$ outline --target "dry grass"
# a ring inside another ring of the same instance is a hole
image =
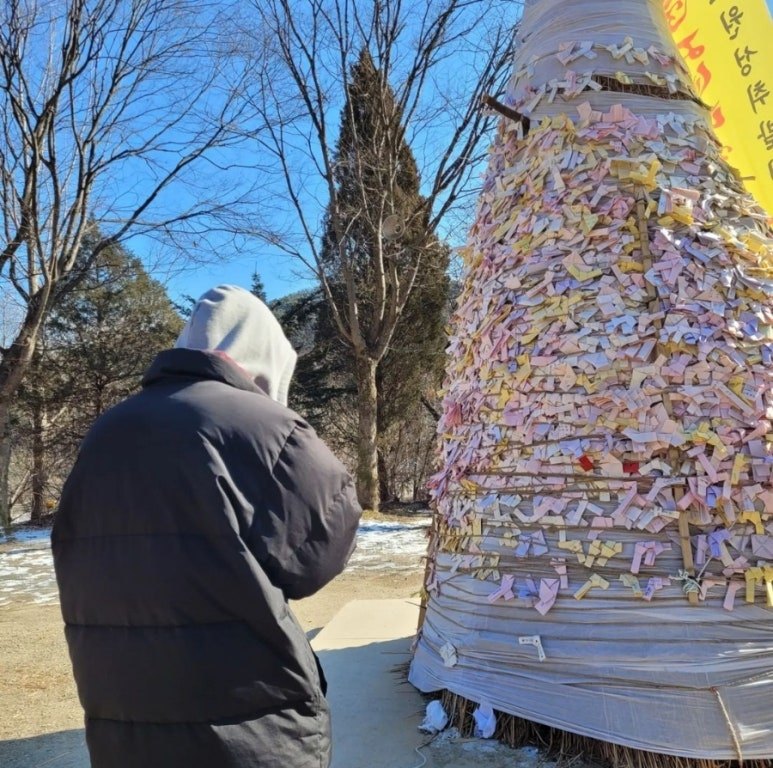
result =
[[[773,762],[769,760],[733,761],[718,761],[677,757],[642,751],[593,739],[546,726],[497,711],[497,728],[495,738],[512,747],[535,746],[544,749],[547,755],[558,762],[560,768],[569,768],[578,761],[591,762],[611,768],[742,768],[771,768]],[[477,705],[459,695],[444,690],[441,700],[450,718],[450,723],[458,728],[462,736],[471,736],[474,731],[473,711]]]

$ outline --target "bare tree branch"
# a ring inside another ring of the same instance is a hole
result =
[[[376,241],[373,286],[378,295],[373,316],[365,320],[357,293],[347,289],[345,306],[325,287],[325,265],[320,263],[321,212],[309,194],[309,170],[315,169],[319,183],[327,190],[327,210],[339,244],[346,240],[346,221],[337,212],[337,196],[335,143],[337,139],[335,99],[342,105],[349,86],[349,71],[361,49],[369,48],[385,85],[392,89],[399,120],[385,110],[381,119],[393,158],[392,178],[397,171],[396,153],[405,139],[414,147],[427,147],[420,167],[425,198],[413,215],[426,218],[429,231],[435,232],[449,212],[469,198],[474,175],[479,172],[495,117],[480,106],[483,95],[501,93],[507,75],[519,4],[497,0],[421,0],[407,5],[400,0],[380,0],[369,7],[343,0],[318,0],[302,7],[288,0],[249,0],[255,15],[254,29],[269,35],[272,45],[263,66],[271,72],[271,83],[259,82],[251,104],[274,129],[264,135],[261,146],[276,158],[282,186],[289,196],[307,255],[301,260],[319,277],[340,334],[353,346],[372,353],[384,351],[421,266],[418,252],[397,270],[385,264],[381,236],[383,221],[392,211],[374,204],[379,191],[362,184],[362,215],[370,218]],[[338,265],[348,287],[353,281],[353,269],[342,251]],[[368,158],[354,157],[357,177],[366,179]],[[384,156],[381,148],[373,147],[373,155]],[[297,247],[285,250],[298,255]]]
[[[151,233],[191,241],[213,231],[239,230],[238,214],[250,203],[253,217],[258,187],[241,174],[214,173],[215,163],[227,168],[237,148],[254,138],[259,122],[242,94],[250,72],[232,57],[221,55],[220,23],[229,6],[191,0],[68,0],[51,4],[32,0],[6,0],[0,12],[0,293],[14,292],[27,307],[17,333],[0,360],[0,428],[5,424],[8,405],[31,359],[42,323],[62,290],[78,281],[104,249],[136,233]],[[84,257],[81,245],[98,220],[100,239]],[[206,183],[198,181],[198,174],[207,174]]]
[[[508,0],[379,0],[369,4],[338,0],[316,0],[302,4],[286,0],[247,0],[255,16],[251,28],[257,40],[269,39],[251,103],[268,128],[261,138],[261,148],[275,158],[278,185],[289,200],[295,236],[277,245],[297,258],[317,275],[339,337],[350,347],[356,361],[360,415],[357,481],[375,468],[375,370],[389,348],[406,305],[421,276],[423,260],[446,216],[469,199],[475,174],[480,171],[495,117],[481,106],[482,95],[502,92],[512,51],[519,4]],[[369,68],[368,119],[363,123],[356,112],[364,102],[352,92],[354,67]],[[407,157],[406,144],[419,160],[420,192],[407,193],[400,185],[409,164],[415,180],[415,160]],[[408,238],[396,241],[387,236],[384,223],[398,211]],[[372,504],[372,475],[362,503]],[[340,143],[339,128],[348,132],[345,147]],[[324,216],[317,199],[327,196]]]

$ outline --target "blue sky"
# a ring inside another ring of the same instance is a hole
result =
[[[511,28],[521,11],[521,4],[510,0],[494,0],[501,4],[495,24],[485,23],[471,31],[468,25],[476,14],[475,10],[460,12],[449,29],[452,57],[438,57],[439,64],[419,92],[417,105],[407,129],[407,137],[416,158],[426,194],[434,179],[437,167],[453,134],[457,109],[440,109],[441,99],[462,105],[473,91],[473,78],[490,49],[485,39],[501,22]],[[215,284],[225,282],[248,286],[255,269],[261,275],[269,300],[317,285],[314,277],[300,261],[258,241],[243,239],[234,250],[230,243],[208,248],[218,264],[187,268],[183,273],[171,274],[153,269],[153,251],[158,252],[158,245],[135,239],[127,245],[148,264],[153,275],[164,282],[175,301],[185,294],[197,297]],[[309,249],[294,211],[277,161],[268,149],[261,149],[259,139],[255,144],[242,147],[239,154],[225,159],[216,167],[239,167],[242,180],[257,179],[262,203],[249,208],[250,224],[255,227],[266,223],[306,253]],[[299,110],[282,103],[271,111],[275,121],[286,123],[283,132],[291,153],[286,157],[300,206],[308,217],[308,231],[320,232],[328,190],[313,168],[321,161],[314,137],[310,139],[311,125],[307,115],[291,122],[287,119]],[[322,56],[321,77],[323,84],[327,141],[332,146],[338,133],[343,97],[339,83],[338,61],[326,62]],[[391,58],[391,80],[398,91],[407,80],[400,77],[410,65],[414,34],[433,17],[413,19],[408,3],[402,5],[407,27]],[[462,203],[440,224],[439,235],[453,246],[463,243],[473,216],[474,196],[465,200],[471,206],[460,215]],[[353,60],[362,43],[352,24],[349,59]],[[199,178],[200,188],[208,195],[212,194],[205,171]],[[280,69],[270,69],[271,78],[281,83],[284,76]],[[482,173],[484,167],[473,167],[473,175]],[[179,199],[172,195],[165,202],[180,203]],[[453,33],[456,29],[466,31],[456,37]],[[211,180],[216,183],[217,171]]]
[[[221,283],[233,283],[248,287],[250,283],[252,274],[256,269],[262,278],[269,299],[274,299],[302,289],[313,287],[315,283],[313,276],[297,261],[279,252],[256,242],[251,244],[246,244],[241,253],[234,254],[224,263],[191,267],[182,272],[168,276],[158,275],[159,279],[164,280],[173,299],[177,300],[185,294],[197,297],[214,285]],[[135,244],[130,242],[128,247],[133,247],[140,255],[144,250],[139,242]],[[773,0],[766,0],[768,8],[773,16]]]
[[[229,283],[249,288],[253,272],[257,270],[261,277],[269,300],[281,297],[299,290],[314,287],[315,281],[298,262],[280,253],[275,253],[257,246],[253,255],[238,256],[224,264],[207,265],[189,268],[179,274],[173,275],[166,280],[167,289],[174,300],[178,300],[182,295],[189,295],[196,298],[215,285]]]

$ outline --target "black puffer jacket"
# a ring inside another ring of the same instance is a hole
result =
[[[241,369],[216,353],[175,348],[159,355],[146,375],[142,391],[100,417],[87,437],[62,495],[52,539],[66,633],[79,695],[86,714],[86,736],[94,768],[325,768],[330,760],[329,721],[320,670],[304,633],[288,609],[287,600],[313,594],[342,570],[352,549],[360,511],[348,473],[302,419],[261,392]]]

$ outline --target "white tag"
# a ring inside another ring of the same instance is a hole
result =
[[[546,657],[542,645],[540,635],[534,635],[530,636],[522,636],[517,639],[520,645],[532,645],[536,647],[539,661],[541,662],[545,661]]]

